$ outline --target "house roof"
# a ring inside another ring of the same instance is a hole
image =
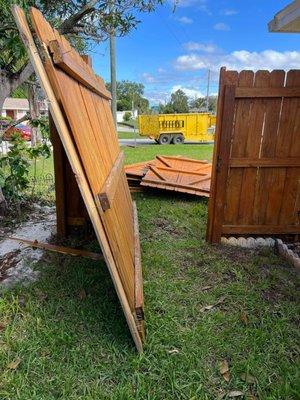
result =
[[[13,98],[7,97],[9,98],[6,98],[3,106],[3,110],[20,110],[29,111],[29,103],[27,99],[23,98]],[[41,102],[40,103],[40,109],[42,110],[46,110],[48,109],[47,105],[45,101]]]
[[[283,9],[276,14],[273,19],[269,22],[268,27],[270,32],[283,32],[287,33],[300,32],[300,0],[295,0]]]

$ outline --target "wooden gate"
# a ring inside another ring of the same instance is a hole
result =
[[[30,13],[33,25],[43,50],[43,63],[40,58],[32,37],[23,11],[15,5],[13,10],[20,33],[50,104],[50,111],[67,154],[104,255],[132,335],[138,350],[142,351],[142,341],[144,336],[143,311],[143,296],[137,216],[131,198],[123,167],[124,156],[120,149],[110,109],[110,94],[106,89],[103,81],[95,75],[92,69],[70,45],[68,41],[49,25],[37,9],[32,8]]]
[[[295,234],[300,233],[300,70],[291,70],[287,73],[281,70],[252,72],[248,71],[237,72],[221,69],[215,144],[213,162],[212,180],[207,233],[207,241],[218,243],[223,235],[258,235]]]

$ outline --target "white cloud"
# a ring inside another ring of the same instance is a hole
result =
[[[192,24],[194,22],[193,19],[190,18],[185,16],[184,16],[177,18],[177,22],[178,21],[183,24]]]
[[[179,56],[176,60],[175,64],[175,68],[179,69],[180,70],[197,70],[205,68],[207,68],[207,62],[206,58],[195,54],[188,54],[190,55],[185,55]]]
[[[193,54],[182,55],[177,58],[175,62],[175,68],[184,71],[190,71],[208,68],[214,71],[218,71],[221,66],[225,66],[229,69],[238,70],[248,69],[255,70],[264,69],[268,70],[279,69],[295,69],[300,68],[300,51],[290,51],[280,52],[273,50],[265,50],[261,52],[251,52],[244,50],[238,50],[229,54],[213,55],[205,55]]]
[[[153,90],[147,91],[146,89],[145,94],[146,98],[149,100],[150,104],[158,105],[160,103],[164,103],[168,101],[170,96],[170,93],[165,91],[162,91],[158,89],[157,90]]]
[[[145,72],[146,73],[142,73],[142,79],[147,83],[154,83],[156,80],[154,76],[149,73]]]
[[[230,16],[238,14],[238,11],[233,9],[226,9],[222,11],[221,14],[226,16]]]
[[[181,90],[190,98],[193,98],[204,97],[203,93],[199,92],[201,91],[193,88],[185,87],[184,87],[181,85],[174,85],[171,90],[171,93],[173,93],[180,89]]]
[[[214,28],[215,30],[224,31],[228,31],[230,30],[230,26],[224,23],[221,22],[216,24],[215,23]]]
[[[202,51],[206,53],[214,53],[219,50],[218,47],[211,43],[209,43],[195,42],[191,41],[184,44],[184,48],[189,51]]]

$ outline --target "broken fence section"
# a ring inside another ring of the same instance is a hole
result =
[[[132,192],[138,191],[142,191],[144,187],[149,187],[161,189],[169,191],[175,191],[200,196],[209,197],[210,189],[212,164],[204,160],[199,160],[178,156],[157,156],[154,160],[128,165],[125,167],[126,177]]]
[[[49,101],[51,114],[73,171],[100,245],[128,324],[137,349],[141,352],[144,335],[143,286],[140,259],[137,214],[131,198],[123,167],[123,155],[120,149],[109,104],[110,94],[106,89],[103,80],[95,75],[90,65],[71,46],[68,41],[49,25],[37,9],[31,8],[30,14],[33,26],[40,43],[40,53],[36,47],[23,10],[17,6],[13,6],[12,10],[23,41],[40,82]]]

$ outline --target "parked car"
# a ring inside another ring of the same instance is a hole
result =
[[[19,133],[22,138],[27,141],[30,141],[31,139],[32,130],[31,127],[28,126],[23,124],[19,124],[15,126],[8,129],[3,136],[3,139],[6,140],[11,140],[11,136],[15,133]]]

